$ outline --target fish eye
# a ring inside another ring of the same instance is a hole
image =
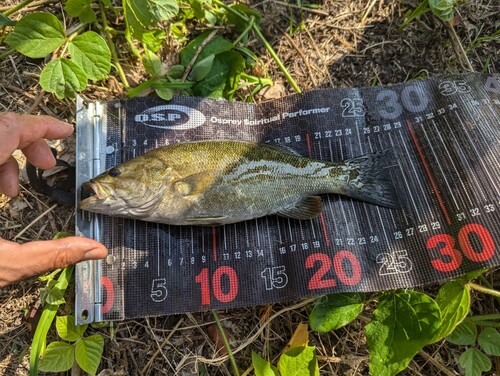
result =
[[[121,173],[120,169],[116,168],[118,167],[115,167],[111,168],[108,172],[109,176],[116,177],[120,175]]]

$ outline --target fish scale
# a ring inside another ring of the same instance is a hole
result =
[[[208,227],[168,225],[77,211],[77,233],[102,241],[109,249],[107,260],[81,263],[76,268],[76,318],[79,323],[265,304],[339,292],[372,291],[412,287],[444,281],[473,270],[499,264],[500,176],[500,79],[496,76],[482,73],[424,79],[386,87],[323,89],[259,104],[251,104],[190,97],[176,97],[167,103],[154,97],[90,104],[85,109],[79,99],[77,118],[77,186],[117,165],[165,145],[219,139],[277,144],[316,161],[336,162],[386,150],[392,151],[388,169],[401,206],[397,211],[336,195],[322,195],[322,213],[317,217],[305,220],[268,216],[228,225]],[[181,123],[169,122],[168,111],[185,112]],[[248,169],[241,179],[252,179],[252,170]]]

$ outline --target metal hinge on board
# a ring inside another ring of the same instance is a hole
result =
[[[76,151],[77,164],[76,179],[76,199],[80,198],[82,183],[97,175],[105,169],[105,156],[100,152],[105,149],[105,139],[101,136],[106,134],[105,105],[98,102],[92,103],[85,102],[82,98],[78,96],[77,103],[76,136],[78,140]],[[77,325],[81,325],[101,320],[102,295],[101,290],[101,260],[97,261],[87,261],[77,264],[75,270],[75,288],[76,292],[75,309],[75,321]],[[76,225],[77,236],[84,236],[101,241],[101,225],[102,221],[100,215],[87,212],[82,212],[77,210]]]

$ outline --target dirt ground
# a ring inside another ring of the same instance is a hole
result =
[[[376,0],[325,0],[315,9],[298,9],[293,1],[292,6],[280,1],[266,0],[249,4],[264,15],[263,31],[303,91],[323,87],[342,87],[384,85],[430,76],[475,71],[500,72],[499,40],[486,40],[498,30],[498,2],[491,0],[467,1],[457,7],[457,14],[451,27],[429,13],[415,20],[403,31],[398,31],[407,10],[415,7],[418,1]],[[231,375],[231,368],[216,339],[214,321],[210,312],[116,322],[111,327],[97,329],[106,339],[104,354],[99,371],[101,375],[196,375]],[[252,350],[270,358],[275,363],[299,322],[306,322],[312,306],[309,301],[303,301],[219,312],[223,325],[230,337],[231,347],[242,349],[234,355],[242,373],[250,367]],[[74,231],[74,209],[58,205],[23,184],[20,196],[12,199],[0,195],[0,236],[10,240],[27,241],[52,238],[58,231]],[[0,60],[0,111],[16,111],[21,113],[46,114],[75,123],[75,102],[71,100],[60,101],[40,89],[37,82],[44,61],[29,59],[15,53]],[[25,309],[36,302],[43,283],[33,278],[0,290],[0,373],[7,375],[27,375],[31,332],[24,319]],[[362,319],[327,335],[310,332],[310,343],[316,347],[321,371],[323,375],[368,375],[368,352],[363,331],[365,323]],[[457,363],[462,350],[445,342],[440,342],[419,353],[402,375],[463,375]],[[275,82],[275,86],[260,96],[261,100],[292,94],[293,90],[286,82],[274,62],[256,39],[250,45],[265,63],[264,69]],[[82,94],[90,100],[110,100],[125,95],[114,77],[90,87]],[[473,308],[478,313],[498,313],[498,305],[485,296],[474,296]],[[121,59],[131,82],[139,82],[144,76],[131,56],[123,55]],[[59,13],[62,5],[54,0],[35,1],[31,8]],[[74,161],[74,139],[59,146],[64,160]],[[292,18],[296,26],[301,20],[304,26],[292,34],[287,33]],[[500,375],[500,362],[497,358],[489,375]],[[0,5],[0,11],[21,1],[7,0]],[[176,59],[176,48],[166,54],[165,59]],[[6,50],[6,44],[0,44],[0,53]],[[230,36],[232,30],[220,30]]]

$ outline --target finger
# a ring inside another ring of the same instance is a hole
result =
[[[11,197],[17,196],[19,192],[19,167],[17,162],[14,157],[9,157],[5,163],[0,166],[0,194],[4,194]]]
[[[2,142],[2,147],[0,150],[0,163],[6,160],[16,148],[22,149],[26,147],[30,144],[40,139],[54,139],[67,137],[73,133],[73,126],[48,116],[21,115],[8,112],[10,113],[0,113],[0,139]]]
[[[21,245],[21,252],[24,256],[26,267],[26,269],[30,271],[30,275],[36,275],[60,268],[62,268],[84,261],[104,258],[107,254],[107,249],[99,242],[87,238],[74,236],[50,241],[38,241],[27,243]]]
[[[48,145],[45,140],[40,139],[30,144],[22,150],[29,162],[36,167],[43,169],[48,169],[54,167],[56,163],[55,157],[53,155]]]
[[[81,237],[69,237],[64,239],[45,241],[39,241],[27,243],[21,245],[17,243],[5,240],[0,238],[0,288],[25,278],[41,274],[55,269],[62,268],[81,261],[102,258],[106,256],[107,252],[106,248],[101,244],[93,240]]]

